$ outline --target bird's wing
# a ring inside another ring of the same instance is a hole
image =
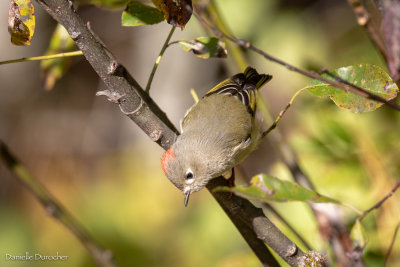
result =
[[[214,94],[224,94],[233,96],[242,102],[246,106],[248,111],[253,115],[255,114],[256,106],[256,91],[272,78],[272,75],[262,74],[258,74],[256,70],[250,67],[247,67],[244,73],[240,73],[233,76],[225,80],[218,84],[209,91],[203,98],[207,97]]]

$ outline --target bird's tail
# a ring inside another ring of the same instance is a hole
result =
[[[260,74],[253,68],[247,67],[244,73],[239,73],[229,78],[218,84],[207,93],[204,97],[207,97],[214,94],[221,94],[230,95],[236,98],[243,103],[251,114],[255,114],[256,106],[256,93],[257,89],[261,88],[265,83],[272,79],[272,76],[267,74]]]
[[[254,86],[258,89],[260,88],[266,83],[272,79],[272,75],[266,74],[259,74],[255,69],[251,67],[247,67],[245,71],[244,70],[245,79],[244,84],[246,85],[250,85]]]

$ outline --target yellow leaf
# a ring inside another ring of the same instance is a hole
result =
[[[34,7],[31,0],[11,0],[9,9],[8,30],[11,35],[11,42],[16,45],[30,45],[34,32],[35,24]]]

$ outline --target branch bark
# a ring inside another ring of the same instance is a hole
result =
[[[140,127],[151,139],[167,150],[175,140],[177,133],[176,129],[163,112],[122,65],[118,63],[100,41],[84,23],[74,9],[71,1],[61,0],[37,0],[46,11],[57,21],[64,26],[81,51],[108,88],[106,91],[98,92],[98,95],[106,95],[110,101],[119,104],[121,111]],[[277,266],[277,262],[272,256],[268,249],[262,241],[266,242],[273,250],[292,266],[298,266],[304,255],[302,251],[276,228],[265,216],[261,209],[257,208],[248,201],[222,192],[214,193],[212,189],[227,182],[224,178],[218,177],[210,182],[207,187],[235,225],[263,264],[267,266]]]
[[[269,256],[264,254],[262,246],[266,247],[263,242],[267,244],[281,257],[291,266],[298,266],[305,254],[290,240],[265,216],[261,208],[257,208],[249,201],[227,192],[222,192],[214,193],[213,189],[219,186],[228,186],[230,182],[221,177],[209,181],[207,187],[217,201],[238,229],[246,241],[253,251],[263,263],[268,262]],[[271,266],[278,266],[280,265],[271,264]]]

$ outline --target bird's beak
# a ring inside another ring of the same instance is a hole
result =
[[[189,199],[190,194],[191,192],[190,187],[185,187],[184,192],[184,203],[185,207],[187,206]]]

